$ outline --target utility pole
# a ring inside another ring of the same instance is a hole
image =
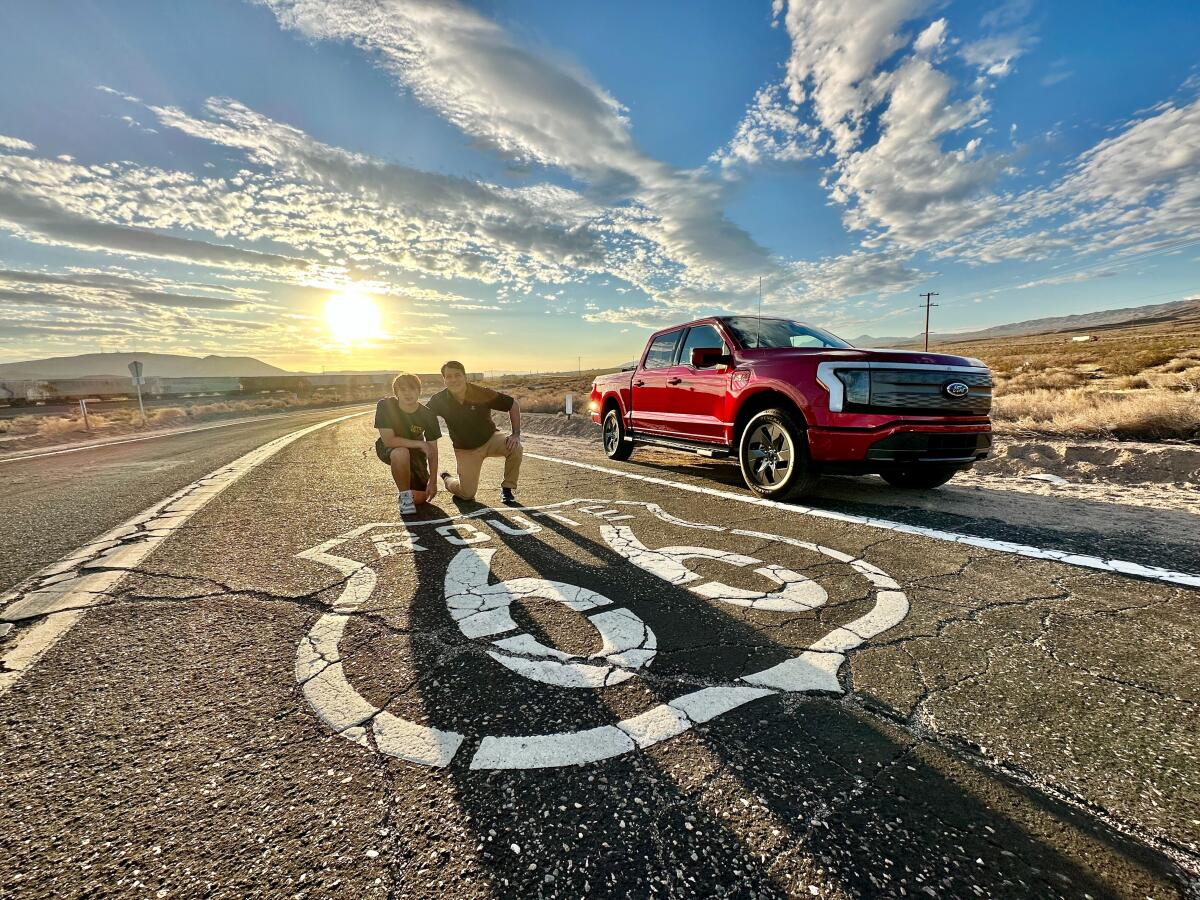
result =
[[[580,375],[581,373],[581,356],[577,356],[577,371]]]
[[[930,308],[939,306],[939,304],[931,304],[931,297],[940,295],[935,292],[928,292],[918,295],[924,297],[925,301],[924,307],[925,313],[925,329],[924,348],[927,353],[929,346],[930,318]]]

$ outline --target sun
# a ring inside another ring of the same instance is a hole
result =
[[[324,307],[325,320],[331,335],[336,341],[346,344],[362,342],[380,338],[382,334],[382,318],[378,305],[370,298],[358,293],[347,291],[330,296]]]

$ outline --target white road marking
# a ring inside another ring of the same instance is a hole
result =
[[[1120,560],[1054,550],[907,524],[879,518],[854,515],[765,499],[746,494],[704,487],[572,460],[527,452],[524,457],[546,461],[698,494],[708,495],[745,504],[763,506],[791,513],[891,531],[1053,562],[1191,587],[1200,587],[1200,574],[1182,572]]]
[[[602,639],[602,649],[590,659],[602,659],[604,664],[589,662],[545,645],[526,632],[491,642],[502,652],[489,651],[488,656],[512,671],[539,682],[567,688],[597,688],[619,683],[635,676],[632,667],[648,665],[656,653],[656,639],[649,626],[628,609],[611,609],[587,617]],[[579,613],[612,605],[612,599],[580,586],[538,578],[519,578],[489,584],[490,563],[497,550],[470,548],[459,551],[449,564],[444,581],[444,597],[449,612],[467,638],[489,637],[517,629],[509,611],[513,602],[526,598],[556,601]],[[444,527],[436,530],[452,541],[456,540]]]
[[[650,550],[637,539],[631,529],[625,526],[601,526],[601,533],[608,545],[619,554],[639,567],[674,585],[688,584],[691,591],[706,598],[733,605],[767,611],[796,612],[814,609],[826,603],[827,594],[821,586],[807,577],[777,565],[763,565],[761,560],[743,555],[699,547],[679,546]],[[710,559],[739,567],[760,566],[753,571],[781,586],[779,590],[763,592],[737,588],[715,581],[694,584],[702,577],[683,564],[688,559]]]
[[[44,616],[36,625],[19,630],[2,658],[3,668],[0,672],[0,695],[9,689],[80,619],[84,610],[98,601],[188,519],[233,482],[293,442],[317,430],[365,414],[359,411],[311,425],[270,441],[186,487],[44,569],[0,598],[0,622],[17,623]]]
[[[209,430],[301,415],[304,412],[299,412],[273,414],[241,418],[234,420],[180,429],[166,430],[156,433],[109,441],[103,441],[65,448],[0,457],[0,464],[25,461],[63,454],[104,448],[131,443],[195,433]],[[364,413],[354,413],[359,416]]]
[[[842,693],[837,675],[847,652],[902,621],[909,609],[907,599],[894,579],[876,567],[842,552],[784,536],[691,522],[668,515],[655,503],[626,500],[605,501],[610,507],[584,507],[602,501],[578,499],[537,507],[525,507],[513,511],[572,521],[550,510],[573,508],[606,522],[625,517],[611,506],[641,507],[659,519],[681,526],[788,544],[846,563],[873,586],[876,604],[868,613],[845,625],[837,626],[798,655],[759,672],[740,677],[739,684],[716,685],[695,690],[613,724],[543,735],[484,735],[469,765],[473,769],[519,769],[569,766],[598,761],[657,744],[752,701],[784,692],[813,691]],[[369,748],[368,727],[373,731],[379,752],[429,766],[449,766],[465,736],[400,719],[373,707],[346,681],[337,647],[349,615],[369,599],[377,580],[367,564],[329,552],[376,529],[396,529],[392,522],[361,525],[298,556],[329,565],[351,578],[330,612],[322,616],[298,647],[296,677],[318,717],[340,736]],[[448,612],[469,639],[516,631],[508,606],[522,595],[556,600],[580,612],[606,607],[614,601],[586,588],[543,579],[521,578],[489,584],[494,549],[462,545],[463,521],[494,512],[486,509],[442,519],[406,521],[410,533],[425,526],[459,549],[447,568],[443,586]],[[587,616],[602,634],[605,646],[591,658],[602,657],[619,676],[632,677],[637,669],[649,665],[657,651],[657,637],[633,611],[616,606]],[[488,650],[493,659],[519,674],[558,686],[600,689],[618,682],[618,677],[596,678],[563,670],[579,659],[522,634],[491,642],[493,646],[515,655],[506,658]],[[695,557],[757,564],[761,561],[724,551],[689,547],[668,549],[688,552],[647,569],[669,583],[686,583],[681,559]],[[755,570],[788,588],[801,575],[772,564]],[[628,526],[599,526],[611,545],[613,536],[645,550]],[[491,537],[471,526],[468,534],[482,536],[481,544]],[[381,731],[403,735],[405,739],[381,738]],[[719,584],[714,593],[736,590]]]

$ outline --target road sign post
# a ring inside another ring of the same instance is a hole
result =
[[[79,401],[80,407],[85,424],[85,429],[88,433],[91,431],[86,399],[82,398]]]
[[[147,424],[142,395],[141,385],[145,383],[143,375],[143,364],[137,360],[129,363],[128,367],[131,373],[132,379],[137,391],[137,395],[142,424],[144,428]]]
[[[573,413],[573,393],[567,393],[565,399],[565,413],[567,417],[571,417]]]

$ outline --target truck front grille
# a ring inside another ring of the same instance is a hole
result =
[[[992,386],[990,374],[922,369],[886,368],[873,366],[870,370],[870,404],[854,407],[863,411],[905,412],[944,415],[986,415],[991,408]],[[967,385],[966,394],[956,397],[946,391],[947,386],[957,382]]]

